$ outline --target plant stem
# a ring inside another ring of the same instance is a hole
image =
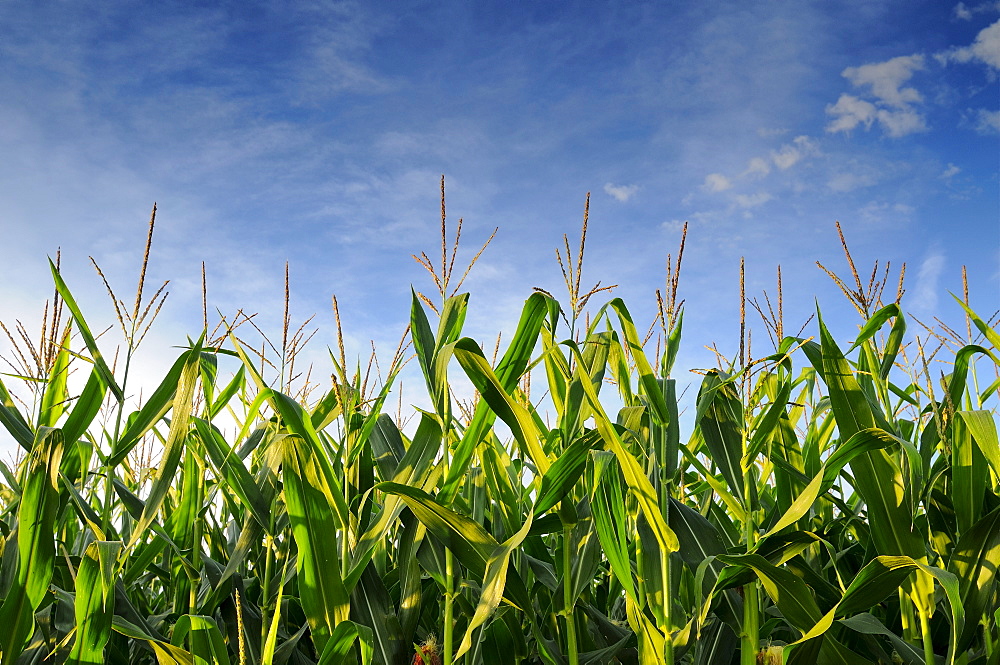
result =
[[[262,593],[260,606],[261,610],[261,642],[262,648],[266,642],[268,631],[270,627],[269,614],[268,608],[271,591],[271,581],[273,573],[274,552],[273,551],[273,539],[269,532],[264,538],[265,556],[264,576],[262,582]],[[271,518],[273,528],[273,514]]]
[[[563,529],[563,550],[562,554],[563,574],[563,599],[564,603],[563,612],[566,624],[566,631],[569,661],[569,665],[579,665],[579,660],[577,639],[573,605],[573,586],[570,545],[572,529],[572,525],[565,525]]]
[[[920,612],[919,614],[924,654],[924,660],[926,665],[934,665],[935,659],[931,634],[928,618],[926,612]]]
[[[446,574],[445,578],[446,582],[444,616],[443,637],[443,665],[452,665],[453,659],[453,629],[454,617],[453,612],[454,586],[454,562],[452,552],[446,548],[445,552]]]
[[[672,665],[674,661],[672,638],[672,602],[670,582],[671,577],[670,570],[670,556],[668,552],[662,552],[661,573],[662,577],[661,582],[663,590],[663,624],[661,628],[665,638],[663,651],[664,661],[667,665]]]
[[[741,665],[756,665],[760,642],[759,632],[760,628],[759,604],[759,580],[755,577],[753,581],[743,587],[744,593],[744,620],[741,649]],[[753,505],[746,505],[746,521],[744,525],[744,535],[747,552],[750,552],[756,543],[758,536],[755,511]],[[744,473],[744,496],[749,500],[753,481],[752,466]],[[742,448],[745,453],[747,448],[746,429],[744,428]]]
[[[668,665],[672,665],[674,658],[673,654],[672,633],[673,626],[672,615],[671,579],[671,564],[669,552],[660,551],[661,562],[660,571],[661,575],[660,584],[663,591],[662,621],[659,627],[664,636],[663,661]],[[665,523],[669,524],[670,514],[670,479],[666,477],[665,467],[661,465],[660,483],[658,489],[658,498],[661,512]],[[661,428],[657,428],[658,453],[652,460],[663,459],[665,450],[664,439],[665,431]]]
[[[759,616],[758,612],[759,598],[758,583],[756,579],[752,582],[744,586],[744,620],[741,650],[741,665],[756,665],[756,658],[759,647]]]
[[[108,454],[109,458],[113,454],[119,439],[125,403],[125,392],[127,384],[132,353],[131,345],[126,355],[124,371],[121,387],[123,397],[118,405],[113,436]],[[114,492],[113,488],[114,468],[109,463],[105,469],[105,500],[103,514],[103,527],[105,534],[109,534],[112,526],[112,515],[114,503]]]
[[[443,656],[442,665],[452,665],[453,661],[454,598],[455,590],[455,583],[454,558],[451,550],[445,547],[445,583],[443,641]],[[449,444],[447,434],[442,438],[443,446],[442,461],[445,470],[443,474],[447,475],[450,463],[449,456]],[[444,417],[444,422],[450,425],[450,417]]]

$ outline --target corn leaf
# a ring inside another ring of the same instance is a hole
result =
[[[317,665],[351,665],[355,664],[353,649],[355,642],[359,643],[361,658],[361,665],[370,665],[373,661],[373,633],[370,627],[350,621],[342,621],[335,629],[327,646],[323,651]]]
[[[28,458],[18,510],[17,545],[18,562],[16,576],[0,608],[0,626],[5,627],[0,633],[0,660],[13,663],[21,654],[34,629],[34,613],[40,605],[47,590],[53,574],[55,551],[54,529],[60,494],[58,473],[63,454],[63,439],[61,430],[40,427]]]
[[[284,484],[283,495],[298,554],[296,563],[297,581],[302,607],[309,625],[313,641],[321,654],[338,623],[348,618],[350,598],[341,576],[341,564],[336,535],[343,526],[338,520],[330,485],[318,459],[321,453],[299,436],[289,436],[283,442],[284,448],[282,476]]]
[[[122,546],[121,542],[96,541],[88,545],[77,572],[75,605],[76,635],[73,647],[66,661],[67,665],[96,665],[104,662],[104,648],[110,636],[114,606],[114,576],[118,555]]]
[[[122,390],[118,385],[111,370],[105,361],[97,345],[96,340],[85,320],[79,307],[68,287],[62,278],[55,264],[50,259],[49,263],[52,276],[57,290],[77,325],[78,330],[92,356],[95,367],[102,377],[105,383],[120,403],[124,401],[124,395]]]

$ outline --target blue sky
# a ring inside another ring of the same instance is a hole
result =
[[[483,341],[511,328],[532,286],[563,293],[554,247],[578,234],[585,194],[593,193],[584,281],[616,285],[642,326],[650,322],[668,251],[675,255],[682,223],[691,222],[679,295],[688,301],[682,369],[712,365],[705,343],[731,354],[738,343],[738,265],[746,256],[748,296],[774,292],[774,268],[783,266],[787,328],[798,328],[818,299],[846,341],[858,320],[816,263],[846,269],[833,222],[840,220],[862,273],[876,260],[908,264],[905,308],[922,319],[960,320],[947,291],[961,291],[960,266],[968,265],[973,306],[988,316],[1000,301],[1000,164],[1000,2],[726,2],[297,2],[276,3],[62,2],[0,3],[0,257],[9,278],[0,282],[0,320],[22,319],[32,331],[51,286],[45,258],[62,246],[65,277],[96,320],[114,315],[87,257],[92,255],[128,300],[153,200],[160,206],[149,280],[171,280],[169,298],[145,351],[151,372],[170,363],[170,348],[201,327],[200,263],[207,262],[209,305],[230,314],[240,307],[259,312],[262,328],[280,331],[284,262],[290,262],[294,320],[317,314],[317,357],[336,340],[329,296],[338,296],[351,353],[364,354],[371,338],[389,355],[408,318],[410,283],[427,292],[433,288],[410,253],[438,251],[438,178],[447,176],[449,218],[464,219],[462,262],[499,226],[498,234],[467,282],[473,300],[467,331]]]

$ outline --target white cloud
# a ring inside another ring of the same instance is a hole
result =
[[[825,127],[828,133],[847,132],[862,124],[867,131],[876,120],[886,133],[893,138],[897,138],[926,130],[927,126],[923,115],[909,107],[899,108],[880,108],[868,101],[846,94],[842,94],[835,105],[827,105],[826,113],[836,117]]]
[[[975,58],[995,69],[1000,69],[1000,19],[990,26],[980,31],[974,43],[962,51],[970,51]]]
[[[793,140],[792,144],[785,144],[779,150],[771,152],[771,159],[778,168],[785,171],[793,166],[806,156],[810,156],[818,153],[819,149],[815,142],[807,136],[798,136]]]
[[[625,202],[632,198],[639,190],[639,185],[623,185],[617,186],[610,183],[606,183],[603,188],[606,193],[620,202]]]
[[[1000,2],[992,1],[994,2],[984,2],[972,7],[967,6],[964,2],[959,2],[953,9],[953,17],[958,20],[969,21],[977,14],[1000,11]]]
[[[876,175],[869,172],[865,173],[853,171],[834,174],[827,183],[827,187],[832,191],[840,193],[846,193],[862,187],[869,187],[877,184],[878,180]]]
[[[910,205],[902,203],[891,204],[883,201],[872,201],[867,204],[858,210],[859,217],[870,224],[881,224],[891,222],[904,222],[909,220],[915,211],[914,207]]]
[[[827,126],[826,130],[831,133],[852,130],[862,124],[867,131],[876,120],[888,136],[896,138],[927,129],[925,117],[911,105],[922,102],[923,98],[916,88],[903,86],[915,73],[925,68],[924,56],[917,54],[908,56],[900,56],[884,62],[846,68],[842,74],[855,87],[869,89],[874,101],[867,100],[847,94],[842,94],[836,104],[827,106],[826,113],[835,117]]]
[[[965,63],[974,62],[980,62],[994,69],[1000,69],[1000,19],[979,32],[974,42],[968,46],[955,48],[935,55],[936,59],[943,64],[951,62]]]
[[[918,54],[908,56],[900,56],[884,62],[846,68],[841,74],[856,87],[870,86],[872,94],[880,101],[893,107],[904,108],[910,104],[922,101],[920,93],[913,87],[900,87],[912,77],[914,72],[924,69],[924,57]]]
[[[721,192],[732,188],[732,182],[725,176],[719,173],[713,173],[706,176],[703,187],[706,191],[713,192]]]
[[[739,175],[742,179],[744,177],[757,178],[764,177],[770,173],[770,167],[767,161],[762,158],[757,157],[750,160],[745,171]]]
[[[919,311],[932,312],[937,308],[939,288],[938,284],[945,265],[945,257],[939,250],[933,250],[921,263],[915,288],[912,292],[911,301],[913,307]]]
[[[985,109],[979,109],[977,113],[977,120],[976,131],[982,134],[987,135],[996,134],[1000,133],[1000,111],[993,111]]]
[[[955,165],[956,164],[949,163],[946,169],[941,173],[939,177],[945,180],[949,180],[953,177],[961,172],[961,168]]]
[[[738,206],[742,208],[750,208],[757,207],[773,199],[772,195],[766,192],[759,192],[752,195],[738,195],[735,197],[735,201]]]
[[[908,109],[893,111],[894,110],[881,109],[877,115],[879,122],[890,137],[897,138],[911,134],[928,130],[924,117],[916,111]]]
[[[851,131],[860,124],[864,125],[866,130],[870,128],[877,115],[877,110],[874,104],[845,93],[841,95],[836,104],[827,106],[826,113],[836,117],[827,126],[826,131],[831,133]]]

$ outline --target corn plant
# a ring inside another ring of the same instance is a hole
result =
[[[740,293],[740,353],[701,374],[692,414],[681,417],[677,364],[685,304],[677,296],[684,241],[668,273],[649,332],[643,335],[626,303],[616,297],[597,304],[614,286],[581,287],[589,207],[575,255],[566,237],[557,255],[568,293],[564,303],[542,288],[529,295],[506,348],[485,346],[462,334],[472,298],[460,288],[488,239],[457,280],[454,272],[461,223],[449,245],[442,178],[440,263],[420,253],[438,294],[412,292],[410,324],[383,373],[376,357],[349,367],[334,297],[339,343],[325,384],[295,361],[310,338],[306,325],[291,327],[287,295],[280,342],[273,342],[242,309],[209,331],[206,294],[201,332],[188,340],[156,387],[137,402],[133,360],[167,292],[143,296],[155,215],[151,220],[134,303],[130,308],[109,289],[121,330],[124,355],[91,329],[56,261],[51,264],[55,290],[37,343],[20,323],[7,327],[10,369],[0,382],[0,422],[19,448],[17,458],[0,466],[0,662],[282,664],[627,664],[754,665],[758,663],[999,664],[1000,456],[996,412],[1000,343],[993,317],[983,318],[970,308],[967,290],[955,301],[965,334],[939,322],[930,327],[902,311],[903,273],[893,298],[884,295],[889,273],[862,281],[841,234],[850,273],[847,281],[824,267],[861,315],[857,335],[847,344],[837,340],[818,309],[812,334],[785,335],[779,274],[776,308]],[[392,416],[392,392],[408,360],[426,388],[428,408]],[[754,359],[745,314],[748,303],[762,315],[774,348]],[[475,393],[456,395],[459,375]]]

